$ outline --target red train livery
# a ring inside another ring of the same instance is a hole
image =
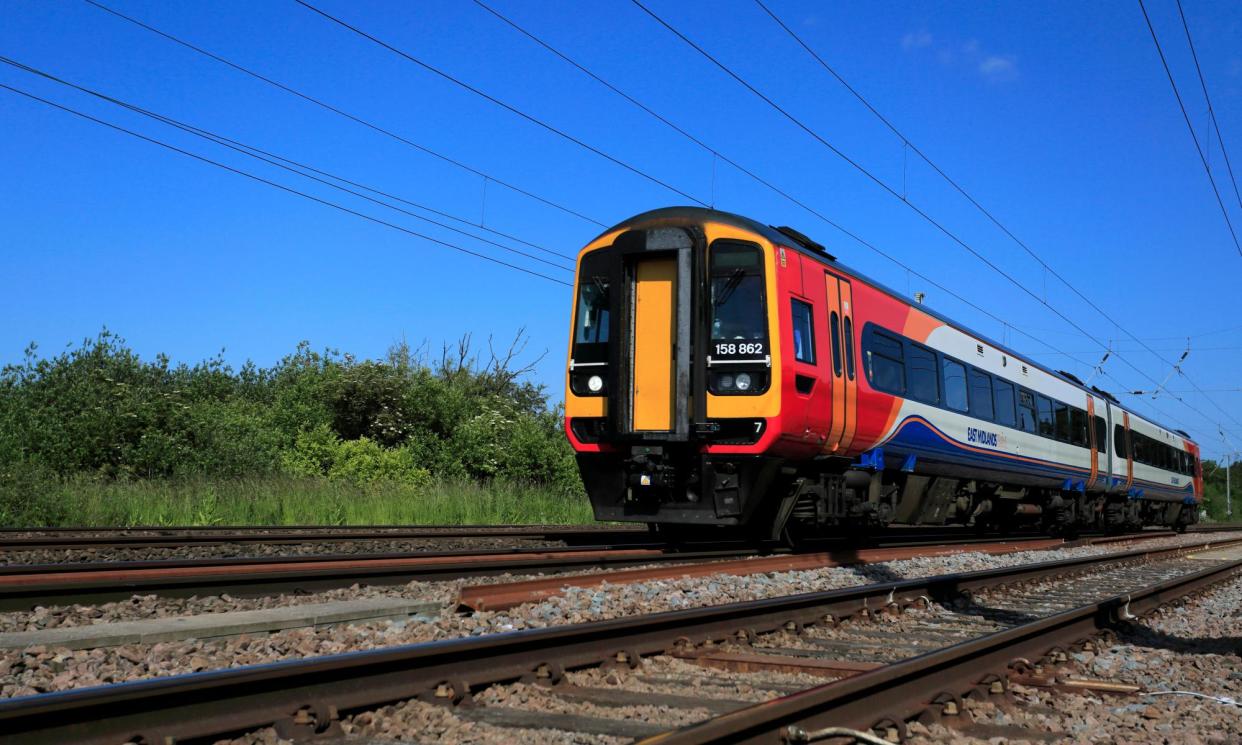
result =
[[[566,427],[597,519],[646,522],[667,531],[688,526],[733,526],[756,538],[791,539],[865,525],[954,523],[1002,528],[1029,521],[1063,534],[1082,528],[1120,529],[1155,524],[1179,528],[1196,521],[1203,483],[1197,447],[1184,432],[1167,429],[1123,407],[1114,397],[997,344],[845,267],[820,245],[793,229],[766,226],[738,215],[697,208],[669,208],[641,214],[605,232],[586,246],[578,257],[567,376]]]

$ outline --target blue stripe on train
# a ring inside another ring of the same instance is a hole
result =
[[[944,433],[922,417],[912,416],[902,421],[893,436],[881,444],[894,455],[904,458],[912,455],[949,464],[980,467],[1016,473],[1033,474],[1069,483],[1067,490],[1086,490],[1084,477],[1089,474],[1089,469],[1035,459],[1025,460],[1021,457],[999,452],[982,452],[965,446]],[[1182,496],[1193,491],[1193,483],[1188,483],[1183,487],[1175,487],[1135,478],[1134,485],[1145,484],[1144,493],[1159,493],[1171,496]],[[873,468],[876,459],[874,454],[866,453],[862,456],[865,461],[869,456]],[[1096,478],[1102,480],[1111,478],[1105,473],[1100,473]]]

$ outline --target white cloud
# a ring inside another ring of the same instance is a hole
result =
[[[1011,55],[987,55],[978,63],[978,71],[987,79],[996,81],[1013,79],[1017,74],[1016,58]]]
[[[933,36],[925,29],[905,34],[902,38],[901,42],[902,48],[908,51],[922,48],[930,46],[933,42]]]

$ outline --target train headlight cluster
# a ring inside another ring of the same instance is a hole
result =
[[[711,374],[710,388],[711,392],[718,395],[725,394],[754,394],[763,392],[766,387],[767,380],[766,373],[760,372],[741,372],[735,373],[719,372]]]
[[[581,396],[606,396],[608,385],[606,372],[570,372],[570,388],[574,395]]]

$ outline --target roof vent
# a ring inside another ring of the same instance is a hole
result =
[[[1095,386],[1091,386],[1091,390],[1115,404],[1120,405],[1119,400],[1112,394]]]
[[[1076,376],[1068,372],[1060,370],[1055,371],[1063,377],[1081,386],[1083,385],[1082,381]]]
[[[821,244],[811,239],[804,234],[789,226],[770,226],[776,231],[789,238],[801,246],[810,250],[824,254],[831,260],[836,260],[836,257],[828,253],[825,247]]]

